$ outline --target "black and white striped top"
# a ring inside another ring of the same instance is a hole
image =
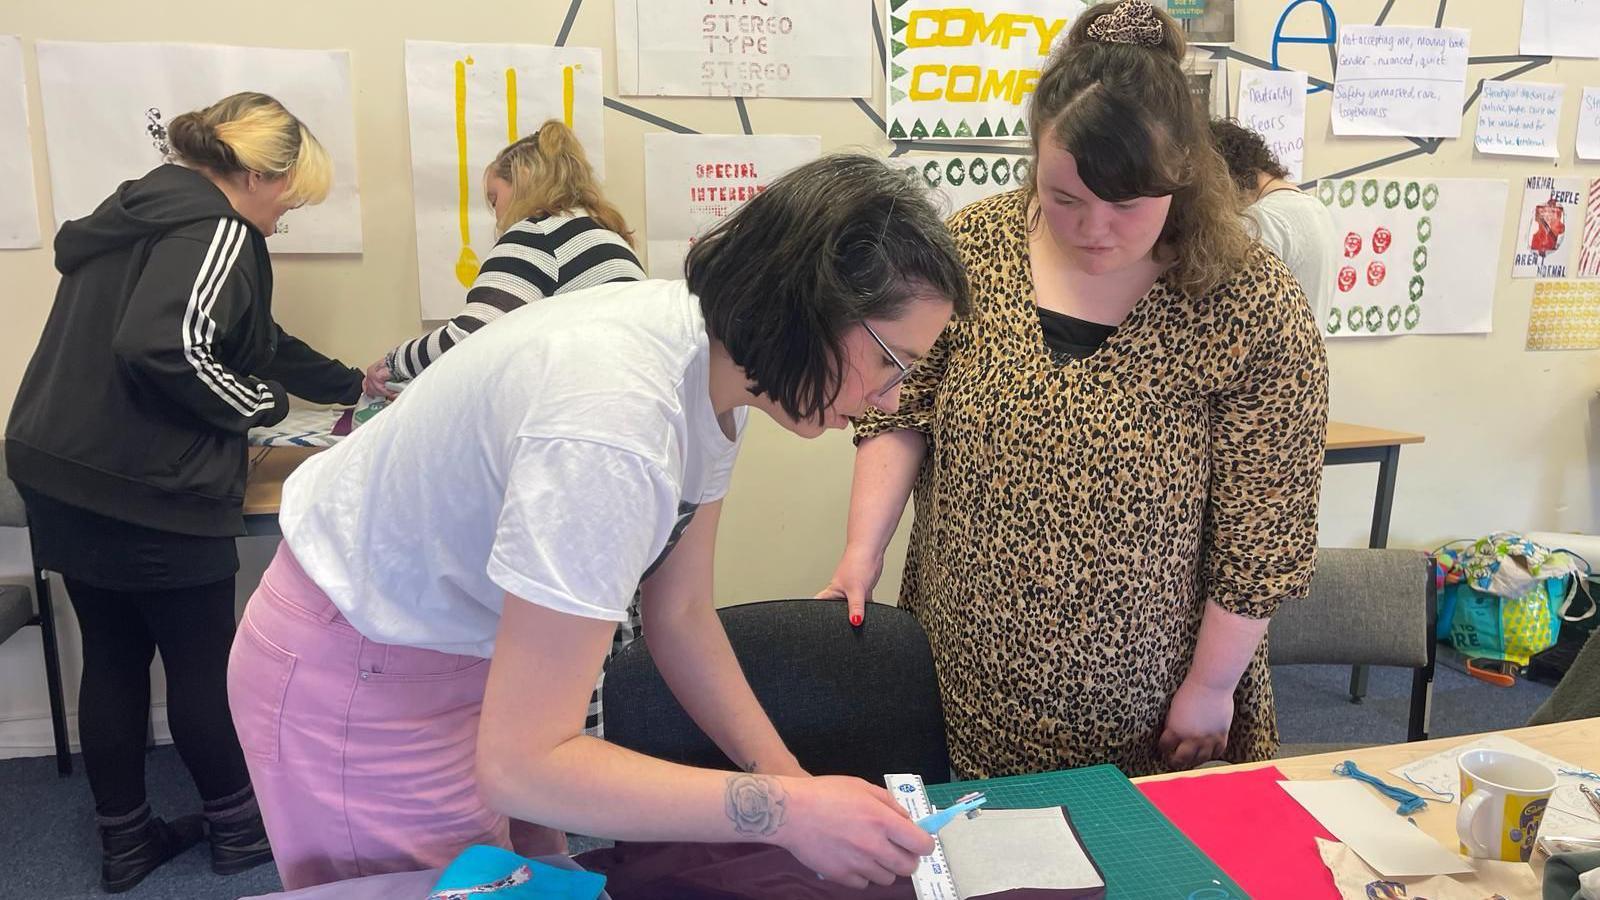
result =
[[[604,227],[582,210],[571,210],[555,215],[526,219],[513,225],[499,239],[485,259],[469,292],[462,312],[438,328],[392,350],[387,358],[393,380],[409,381],[450,348],[504,314],[539,299],[611,282],[644,280],[645,275],[636,256],[623,237]]]

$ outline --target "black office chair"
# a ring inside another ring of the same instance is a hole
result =
[[[931,784],[949,781],[949,759],[937,679],[926,635],[909,613],[884,605],[873,605],[860,629],[850,627],[844,601],[780,600],[727,607],[717,611],[751,687],[781,736],[804,768],[813,774],[855,775],[879,785],[886,773],[915,773]],[[602,693],[605,738],[644,754],[694,766],[731,770],[737,768],[692,721],[666,687],[642,638],[624,649],[608,665]]]
[[[37,625],[41,631],[48,697],[59,774],[64,777],[71,774],[72,768],[60,663],[49,581],[44,572],[35,565],[32,570],[33,588],[31,593],[26,585],[0,585],[0,643],[4,642],[22,628]],[[2,441],[0,444],[0,527],[27,528],[26,508],[14,485],[7,475]]]
[[[1289,664],[1353,664],[1403,667],[1413,669],[1407,741],[1420,741],[1428,738],[1436,655],[1436,592],[1433,563],[1428,555],[1414,550],[1319,548],[1309,598],[1283,604],[1270,622],[1268,641],[1269,663],[1274,666]]]

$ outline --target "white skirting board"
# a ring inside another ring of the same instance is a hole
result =
[[[46,713],[41,716],[21,716],[0,720],[0,760],[52,756],[55,752],[51,721]],[[165,702],[152,705],[149,735],[150,745],[162,745],[172,743]],[[69,742],[72,752],[79,753],[77,715],[69,712],[67,720]]]

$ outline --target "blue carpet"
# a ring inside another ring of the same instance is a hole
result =
[[[0,761],[0,860],[4,865],[2,896],[79,900],[106,897],[98,889],[99,856],[89,790],[78,757],[72,778],[57,778],[53,758]],[[1359,705],[1347,702],[1348,667],[1296,666],[1275,669],[1273,675],[1281,733],[1286,744],[1368,744],[1401,742],[1405,740],[1411,678],[1409,670],[1371,669],[1368,697]],[[1513,688],[1498,688],[1466,676],[1458,659],[1441,649],[1434,696],[1433,736],[1440,737],[1519,727],[1548,694],[1551,689],[1522,679]],[[210,873],[208,850],[203,843],[154,872],[142,885],[123,895],[131,900],[228,900],[280,890],[276,872],[270,864],[226,879]],[[168,818],[199,810],[199,800],[172,746],[152,749],[147,756],[149,795],[154,811]],[[573,838],[574,853],[598,844],[591,839]]]

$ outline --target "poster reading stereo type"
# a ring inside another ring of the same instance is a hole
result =
[[[876,15],[871,0],[761,0],[757,2],[708,2],[704,0],[615,0],[618,90],[622,95],[823,98],[872,97],[874,58],[871,16]]]

